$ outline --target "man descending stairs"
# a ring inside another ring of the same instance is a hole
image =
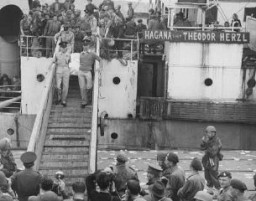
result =
[[[66,107],[59,105],[53,105],[50,114],[46,137],[39,169],[42,174],[46,174],[52,178],[54,178],[56,172],[60,170],[64,172],[66,185],[68,186],[77,181],[83,181],[88,172],[89,162],[89,151],[91,128],[92,105],[87,106],[83,109],[80,108],[81,99],[77,77],[70,76],[70,84]]]

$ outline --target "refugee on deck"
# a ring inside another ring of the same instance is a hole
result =
[[[171,152],[167,154],[166,159],[166,163],[168,171],[170,171],[171,174],[167,177],[168,181],[166,189],[166,196],[170,198],[174,201],[179,201],[180,199],[177,194],[179,189],[184,186],[185,180],[185,174],[183,170],[178,166],[179,159],[177,155],[175,153]]]
[[[65,108],[66,106],[66,101],[69,87],[69,83],[70,73],[69,64],[71,60],[71,56],[69,52],[67,50],[67,43],[65,42],[61,42],[59,43],[60,49],[60,51],[56,53],[53,59],[53,63],[57,64],[56,65],[56,82],[58,93],[57,101],[56,104],[57,104],[61,103]],[[62,85],[62,89],[61,87]]]
[[[118,154],[116,159],[117,161],[116,165],[115,165],[113,170],[114,176],[114,181],[117,193],[121,196],[125,193],[127,181],[131,179],[138,180],[138,177],[136,172],[133,168],[129,167],[126,163],[127,163],[128,159],[125,154],[121,153],[119,154]]]
[[[140,39],[141,38],[143,37],[143,31],[147,29],[147,26],[144,24],[143,23],[142,19],[140,19],[137,21],[138,23],[136,27],[136,31]]]
[[[52,179],[47,177],[48,176],[44,176],[42,179],[42,181],[40,186],[40,188],[41,186],[39,195],[35,196],[30,196],[28,199],[28,201],[32,201],[36,200],[41,201],[47,200],[48,201],[61,201],[60,197],[59,199],[57,195],[57,194],[52,191],[53,184],[53,180]]]
[[[174,26],[177,27],[191,27],[191,23],[186,19],[184,18],[184,14],[181,12],[180,12],[176,14],[176,17],[174,21]]]
[[[128,5],[127,18],[132,19],[134,18],[134,10],[132,6],[132,2],[129,2]]]
[[[1,154],[0,165],[1,163],[0,169],[3,173],[4,171],[5,176],[9,178],[9,177],[13,175],[13,173],[17,170],[17,166],[14,159],[13,154],[12,155],[10,148],[11,150],[11,144],[10,139],[6,138],[4,138],[0,140],[0,146]]]
[[[125,19],[121,11],[121,5],[118,5],[115,11],[116,15],[121,18],[123,23],[125,23]]]
[[[85,17],[89,23],[90,25],[91,32],[94,36],[95,35],[97,34],[97,22],[98,24],[97,20],[93,14],[93,12],[86,10],[85,11]]]
[[[178,194],[179,197],[184,201],[193,201],[194,197],[198,191],[200,191],[204,190],[205,182],[204,178],[199,174],[199,171],[202,171],[202,166],[201,162],[198,158],[194,158],[191,162],[190,166],[190,170],[192,171],[191,175],[188,177],[183,187],[179,189]]]
[[[173,201],[169,198],[165,197],[165,185],[160,181],[155,181],[152,187],[151,192],[149,195],[144,196],[144,199],[147,201]]]
[[[86,38],[84,40],[83,48],[83,52],[81,52],[80,57],[80,65],[78,73],[78,78],[81,95],[82,100],[81,104],[81,108],[85,108],[86,105],[88,105],[88,90],[92,88],[93,86],[92,79],[92,75],[93,65],[96,60],[100,62],[101,60],[102,59],[91,50],[94,48],[94,44],[90,39]],[[96,70],[100,70],[98,69],[93,69]]]
[[[205,134],[202,139],[201,145],[201,149],[205,151],[205,154],[202,159],[202,163],[204,167],[205,178],[207,182],[207,186],[211,188],[213,185],[216,189],[220,189],[220,185],[218,179],[218,175],[219,161],[222,160],[223,156],[220,152],[222,145],[221,140],[217,136],[216,132],[216,128],[213,126],[208,126],[205,130]]]
[[[231,186],[230,185],[232,177],[230,172],[226,171],[222,172],[221,172],[218,177],[221,189],[220,187],[220,189],[217,195],[217,200],[220,201],[233,201],[233,200],[230,190]]]
[[[136,29],[136,22],[135,24],[134,19],[130,18],[126,18],[126,23],[125,27],[126,26],[124,35],[126,39],[127,38],[135,38],[136,36],[136,32],[137,34]]]
[[[46,25],[44,31],[44,36],[50,36],[46,38],[46,57],[48,57],[53,56],[55,49],[56,46],[54,38],[55,34],[56,34],[60,31],[61,25],[57,18],[57,15],[55,15],[54,14],[53,19],[49,20]]]
[[[233,30],[237,32],[239,32],[242,25],[241,26],[241,21],[239,19],[237,14],[235,12],[232,17],[231,26],[231,27],[235,28]]]
[[[245,194],[244,196],[246,189],[247,191],[247,186],[241,181],[237,179],[233,179],[232,178],[230,186],[231,185],[230,191],[231,195],[232,196],[234,201],[249,201],[249,199],[245,197]]]
[[[25,170],[19,172],[14,174],[11,178],[11,186],[13,190],[17,193],[19,201],[27,201],[29,196],[34,196],[38,195],[40,191],[41,175],[37,172],[33,170],[34,163],[37,157],[35,153],[33,152],[26,152],[21,155],[21,161],[22,161],[25,168]]]
[[[61,10],[62,6],[60,2],[58,1],[60,0],[55,0],[55,1],[50,7],[50,12],[53,14],[57,15],[61,13]]]
[[[20,27],[22,36],[23,35],[31,35],[31,30],[30,32],[31,25],[31,21],[29,17],[27,16],[29,15],[24,14],[23,18],[20,22]],[[23,41],[26,42],[26,41],[27,40]]]
[[[67,51],[68,53],[72,53],[74,49],[74,33],[70,31],[70,25],[68,24],[64,24],[64,30],[59,32],[60,33],[55,34],[54,39],[55,37],[55,41],[61,40],[59,41],[61,42],[67,43]]]
[[[86,10],[91,13],[94,13],[96,9],[97,10],[98,9],[92,2],[92,0],[87,0],[87,5],[85,6],[85,10]]]
[[[122,198],[122,201],[146,201],[143,197],[139,195],[141,190],[140,184],[138,180],[136,180],[130,179],[132,180],[128,180],[127,185],[127,187],[125,193]]]
[[[99,9],[102,10],[106,5],[108,8],[109,9],[114,9],[115,7],[114,6],[114,2],[110,0],[103,0],[103,2],[99,5]]]

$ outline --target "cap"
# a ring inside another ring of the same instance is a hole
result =
[[[160,174],[162,171],[161,167],[157,165],[153,164],[148,164],[148,167],[147,172],[152,174],[155,175],[159,175],[160,177]]]
[[[194,199],[200,200],[203,201],[212,201],[213,200],[212,196],[208,193],[204,191],[198,191],[194,197]]]
[[[65,48],[67,47],[67,42],[60,42],[59,45],[60,47]]]
[[[192,159],[194,160],[192,160],[190,165],[194,170],[198,171],[202,171],[203,168],[202,165],[201,161],[197,158],[196,157]]]
[[[227,177],[232,178],[232,177],[231,173],[227,171],[225,171],[221,172],[218,176],[218,178],[221,177]]]
[[[0,150],[4,151],[5,150],[9,150],[11,147],[10,139],[6,138],[4,138],[0,140]]]
[[[179,158],[178,158],[177,154],[176,154],[172,152],[171,152],[166,155],[168,156],[166,156],[168,161],[175,163],[175,164],[179,162]]]
[[[165,161],[167,154],[168,153],[157,153],[157,160],[160,161]]]
[[[207,126],[205,130],[206,131],[212,132],[216,132],[216,128],[213,126]]]
[[[58,175],[56,174],[63,175],[64,175],[64,172],[59,170],[60,171],[58,171],[54,174]]]
[[[155,197],[160,198],[164,197],[165,189],[165,188],[164,184],[160,181],[157,181],[153,184],[151,192]]]
[[[33,152],[26,152],[22,154],[20,159],[21,159],[22,162],[26,164],[33,163],[36,159],[37,157],[35,153]]]
[[[140,23],[142,22],[142,19],[138,19],[137,22]]]
[[[51,191],[46,191],[44,194],[40,195],[40,201],[59,201],[59,199],[56,193],[55,193]]]
[[[248,189],[247,188],[246,184],[241,181],[237,179],[232,179],[230,185],[235,189],[237,189],[241,191],[242,192],[243,192]]]
[[[117,155],[117,161],[121,163],[124,163],[128,161],[128,158],[126,157],[127,156],[121,153]]]

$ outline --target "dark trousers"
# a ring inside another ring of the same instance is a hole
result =
[[[204,171],[206,182],[207,180],[207,186],[210,187],[215,187],[217,189],[221,188],[220,187],[220,185],[218,179],[218,172],[217,170],[209,169],[205,169]]]

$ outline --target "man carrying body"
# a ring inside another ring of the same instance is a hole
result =
[[[216,132],[216,128],[213,126],[208,126],[205,130],[205,134],[202,139],[201,145],[201,150],[205,150],[205,154],[202,159],[202,163],[204,167],[205,171],[205,178],[207,181],[207,186],[211,188],[214,186],[217,189],[221,188],[220,187],[218,179],[219,160],[222,160],[223,156],[220,152],[220,151],[222,147],[221,140],[217,137]]]
[[[78,78],[80,89],[82,101],[81,106],[81,108],[85,108],[86,105],[88,105],[88,93],[87,95],[88,90],[92,88],[92,75],[93,65],[95,61],[96,60],[100,62],[101,60],[101,58],[93,52],[90,51],[90,47],[91,49],[94,45],[94,44],[91,40],[87,39],[84,40],[83,48],[83,52],[81,52],[80,57],[80,67],[78,73]],[[99,69],[94,69],[97,70]]]
[[[47,21],[47,23],[44,30],[44,35],[47,36],[51,36],[47,38],[46,39],[46,57],[49,57],[51,52],[51,55],[53,55],[55,50],[56,45],[55,44],[54,38],[55,34],[59,32],[60,30],[61,24],[57,19],[57,15],[54,15],[52,20]]]
[[[66,104],[66,101],[68,92],[69,84],[69,80],[70,72],[69,65],[71,58],[70,54],[67,50],[67,43],[63,42],[58,43],[60,47],[60,51],[56,53],[53,59],[53,63],[57,64],[56,65],[56,80],[58,93],[58,97],[57,104],[61,103],[65,108]],[[61,82],[63,86],[61,90]]]
[[[17,193],[19,201],[27,201],[29,196],[35,196],[39,194],[40,188],[41,179],[42,179],[41,175],[37,172],[33,170],[34,162],[35,161],[37,157],[35,153],[33,152],[26,152],[22,154],[20,159],[25,167],[25,170],[22,171],[14,174],[11,178],[11,186],[13,190]]]

